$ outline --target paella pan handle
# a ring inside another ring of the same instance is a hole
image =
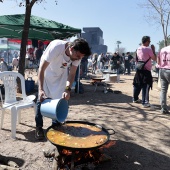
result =
[[[108,135],[114,135],[115,133],[116,132],[112,129],[107,129],[108,133],[110,134]],[[112,131],[112,133],[109,133],[110,132]]]

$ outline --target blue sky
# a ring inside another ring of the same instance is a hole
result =
[[[151,43],[155,45],[157,51],[158,49],[158,45],[157,43],[163,39],[163,34],[161,26],[150,24],[146,21],[144,16],[147,11],[146,11],[137,4],[143,0],[58,0],[58,5],[55,4],[55,0],[45,0],[48,2],[39,4],[40,5],[34,4],[32,11],[32,15],[34,15],[53,20],[73,27],[82,29],[84,27],[99,27],[103,32],[104,44],[108,46],[108,52],[114,52],[116,47],[116,41],[121,41],[120,47],[124,48],[128,51],[135,51],[141,41],[142,36],[147,35],[151,36]],[[5,0],[5,2],[0,4],[0,15],[21,14],[25,13],[25,7],[18,7],[15,0]]]

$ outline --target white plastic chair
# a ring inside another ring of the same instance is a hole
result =
[[[23,76],[19,73],[10,71],[6,71],[4,72],[0,72],[0,78],[4,85],[5,89],[5,98],[3,102],[1,91],[0,94],[2,105],[1,112],[2,110],[1,118],[1,122],[0,129],[2,129],[5,111],[7,109],[11,111],[11,128],[12,138],[15,138],[16,136],[16,132],[17,116],[18,118],[18,122],[21,123],[21,109],[32,107],[34,108],[34,112],[36,112],[36,106],[34,101],[33,100],[35,99],[35,95],[33,95],[27,96],[25,90],[25,80]],[[16,97],[17,91],[17,83],[16,81],[18,77],[21,81],[22,96],[22,100],[17,101],[17,95]]]

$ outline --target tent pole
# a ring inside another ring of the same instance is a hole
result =
[[[8,37],[7,40],[7,52],[8,64],[9,66],[9,55],[8,42]]]

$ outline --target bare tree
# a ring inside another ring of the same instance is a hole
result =
[[[148,12],[146,16],[148,20],[151,24],[152,21],[152,23],[154,22],[160,26],[161,25],[163,33],[164,39],[164,46],[167,46],[168,36],[168,30],[170,15],[170,0],[144,0],[145,2],[139,5],[142,6],[140,7],[146,8]]]

